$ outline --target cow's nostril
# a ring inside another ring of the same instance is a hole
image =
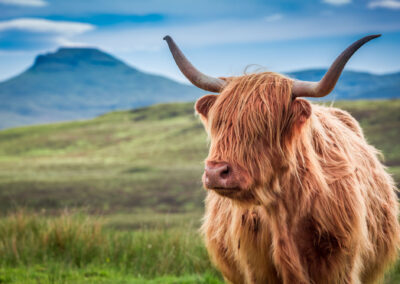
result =
[[[220,177],[224,179],[228,178],[228,177],[230,173],[230,169],[227,165],[226,168],[222,171],[221,172]]]

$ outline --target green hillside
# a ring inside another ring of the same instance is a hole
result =
[[[198,118],[194,117],[193,103],[157,105],[132,111],[113,112],[91,120],[11,129],[0,131],[0,209],[5,210],[21,205],[34,208],[44,208],[83,207],[105,212],[147,210],[163,212],[181,212],[202,209],[204,193],[201,187],[202,162],[207,154],[207,138]],[[369,141],[385,154],[387,164],[399,183],[400,176],[400,99],[389,101],[377,101],[337,102],[335,105],[348,110],[359,120]]]

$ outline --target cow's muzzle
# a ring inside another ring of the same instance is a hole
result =
[[[205,168],[203,179],[204,186],[208,189],[214,190],[220,193],[225,193],[237,191],[241,189],[240,179],[238,176],[238,170],[228,163],[224,162],[207,162]]]

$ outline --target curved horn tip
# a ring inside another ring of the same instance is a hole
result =
[[[377,38],[381,36],[381,34],[375,34],[366,36],[356,41],[345,50],[338,56],[334,62],[330,67],[322,79],[318,82],[294,81],[292,93],[293,97],[323,97],[327,95],[332,91],[336,84],[346,64],[353,54],[362,46],[366,43],[373,39]]]
[[[168,41],[172,39],[169,35],[167,35],[163,37],[163,41],[164,40]]]
[[[355,42],[356,43],[360,43],[361,45],[361,46],[370,41],[374,39],[382,36],[382,34],[372,34],[374,35],[369,35],[362,38]]]
[[[374,35],[369,35],[364,37],[359,40],[361,41],[365,40],[363,41],[367,42],[371,40],[382,36],[382,34],[372,34]]]
[[[370,35],[370,37],[377,38],[377,37],[381,37],[383,35],[381,34],[373,34],[375,35]]]

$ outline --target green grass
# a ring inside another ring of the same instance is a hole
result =
[[[94,266],[81,269],[71,268],[56,264],[48,266],[23,267],[15,268],[0,268],[0,283],[26,284],[26,283],[49,284],[69,284],[86,283],[109,284],[196,284],[221,284],[224,282],[216,276],[206,273],[202,275],[168,276],[157,277],[153,279],[147,279],[140,277],[134,277],[124,272],[118,271],[108,268],[98,267]]]
[[[193,223],[187,222],[186,217],[195,218],[192,216],[171,216],[174,221],[169,225],[168,217],[162,218],[141,220],[131,220],[131,224],[135,224],[138,229],[134,230],[117,230],[113,228],[114,224],[113,220],[89,216],[81,213],[77,214],[64,213],[58,216],[48,216],[31,212],[18,211],[0,219],[0,283],[24,283],[30,279],[37,279],[35,283],[73,283],[78,280],[84,283],[112,283],[120,281],[129,281],[129,283],[142,283],[147,279],[151,283],[219,283],[220,276],[211,265],[202,241]],[[157,219],[159,225],[151,226],[145,225],[149,222],[153,223]]]
[[[64,213],[58,216],[51,216],[24,211],[19,211],[0,218],[0,283],[127,283],[207,283],[212,284],[223,283],[221,276],[211,265],[204,247],[196,228],[187,219],[194,219],[194,216],[185,216],[181,214],[173,216],[164,215],[161,219],[156,216],[143,220],[133,218],[130,222],[138,229],[132,230],[117,230],[112,226],[114,218],[109,219],[90,216],[80,213]],[[390,284],[400,283],[400,262],[386,276],[385,283]],[[171,216],[173,222],[167,225]],[[152,224],[150,230],[147,224]]]

